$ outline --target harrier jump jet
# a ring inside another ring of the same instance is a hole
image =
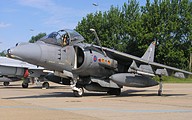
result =
[[[158,95],[162,95],[162,86],[161,79],[159,83],[152,79],[153,76],[158,75],[155,71],[158,69],[164,69],[158,74],[160,77],[163,73],[162,71],[168,71],[168,73],[175,72],[179,72],[192,75],[192,73],[187,71],[164,65],[154,62],[154,56],[155,42],[151,43],[151,44],[145,53],[141,58],[129,54],[123,53],[113,49],[106,48],[101,46],[100,41],[96,32],[94,29],[89,29],[92,31],[96,38],[97,45],[85,43],[83,36],[74,30],[64,29],[50,34],[42,38],[35,43],[23,43],[9,49],[8,52],[9,57],[11,57],[44,67],[47,69],[54,71],[54,72],[49,74],[46,78],[51,81],[62,84],[66,85],[70,85],[73,91],[75,96],[83,96],[85,89],[89,91],[93,91],[106,92],[111,95],[120,95],[122,86],[135,87],[149,87],[154,86],[159,84]]]
[[[34,78],[38,78],[38,80],[43,81],[44,81],[44,76],[47,74],[43,72],[44,68],[35,66],[35,65],[30,64],[19,60],[15,60],[10,58],[2,57],[0,57],[0,82],[4,82],[3,83],[4,86],[8,86],[10,83],[11,82],[18,81],[22,79],[24,79],[22,85],[23,88],[28,88],[29,78],[34,79]],[[44,82],[43,85],[43,87],[47,87],[48,83],[46,82]]]

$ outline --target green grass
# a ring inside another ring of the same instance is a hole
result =
[[[192,76],[191,76],[187,78],[178,78],[170,76],[163,76],[162,78],[164,83],[192,83]],[[159,81],[159,77],[157,76],[153,78],[157,81]]]

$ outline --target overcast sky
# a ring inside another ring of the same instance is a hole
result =
[[[53,31],[57,31],[57,30],[66,28],[70,29],[74,29],[77,25],[78,22],[82,20],[82,18],[86,16],[87,14],[96,12],[98,10],[103,11],[107,11],[112,6],[110,5],[122,7],[121,6],[126,2],[126,4],[128,0],[0,0],[0,51],[5,50],[6,50],[11,47],[15,46],[16,43],[21,42],[28,42],[28,41],[31,37],[36,35],[41,32],[49,33]],[[145,5],[145,0],[138,0],[140,4],[141,5]],[[93,3],[99,4],[97,5],[99,6],[94,6]]]

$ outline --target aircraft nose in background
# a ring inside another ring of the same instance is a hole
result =
[[[20,45],[19,45],[15,47],[11,48],[7,50],[8,54],[8,56],[14,58],[23,60],[27,61],[31,62],[29,61],[34,61],[34,62],[39,60],[41,57],[41,47],[40,49],[39,45],[31,43],[26,43],[28,44]]]

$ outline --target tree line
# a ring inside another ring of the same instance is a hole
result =
[[[156,50],[155,61],[164,64],[187,70],[189,69],[189,64],[190,54],[192,51],[192,0],[155,0],[151,3],[150,0],[146,0],[145,6],[140,6],[136,0],[128,0],[128,2],[124,3],[122,7],[116,6],[112,6],[109,10],[104,12],[98,11],[94,13],[87,14],[78,24],[76,28],[77,31],[84,36],[85,40],[90,43],[92,42],[94,37],[89,29],[94,28],[97,32],[103,46],[111,48],[141,57],[144,53],[148,46],[152,41],[156,41]]]

